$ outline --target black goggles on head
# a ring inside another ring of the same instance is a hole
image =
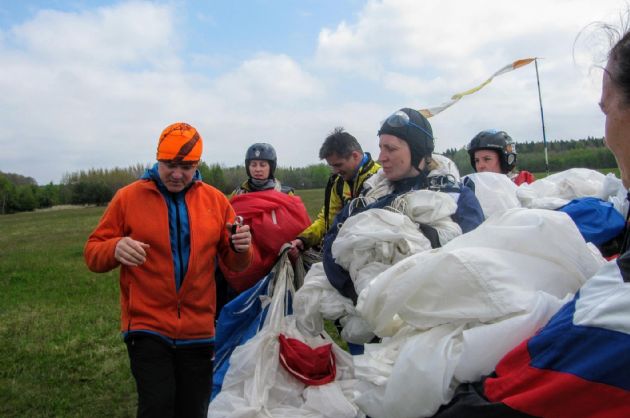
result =
[[[384,123],[394,128],[399,128],[407,126],[412,126],[418,129],[428,136],[433,140],[433,135],[423,127],[411,121],[409,115],[403,111],[399,110],[391,115],[386,119]]]

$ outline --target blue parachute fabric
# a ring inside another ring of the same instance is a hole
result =
[[[263,326],[269,309],[269,305],[263,306],[261,297],[267,296],[271,297],[275,283],[276,268],[275,268],[266,276],[257,282],[254,286],[240,294],[224,306],[217,321],[215,335],[215,355],[213,363],[213,376],[211,400],[220,393],[224,378],[230,366],[230,358],[234,350],[239,346],[244,344],[258,333]],[[285,315],[292,315],[293,294],[288,290],[285,295]]]
[[[215,355],[213,367],[212,400],[221,391],[223,380],[229,367],[229,358],[236,347],[243,344],[253,337],[263,325],[268,309],[262,307],[261,296],[268,296],[269,286],[275,273],[273,269],[267,276],[257,282],[254,286],[240,294],[223,307],[216,325],[215,344]]]
[[[619,235],[623,230],[625,225],[625,221],[621,213],[615,209],[611,203],[592,197],[584,197],[573,200],[557,210],[567,213],[572,219],[578,228],[585,240],[599,246],[609,241]]]

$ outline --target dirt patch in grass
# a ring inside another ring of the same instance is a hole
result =
[[[48,208],[44,208],[36,209],[35,212],[43,212],[60,210],[71,209],[79,209],[84,208],[93,207],[96,205],[56,205]]]

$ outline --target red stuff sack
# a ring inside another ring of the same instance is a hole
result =
[[[219,266],[224,276],[232,288],[240,293],[251,287],[259,280],[267,275],[277,260],[282,245],[293,240],[300,233],[311,224],[307,211],[300,197],[283,193],[273,190],[268,190],[237,195],[231,199],[231,203],[237,215],[242,216],[245,224],[250,226],[252,237],[253,260],[246,271],[238,272],[230,271],[224,264],[219,261]]]

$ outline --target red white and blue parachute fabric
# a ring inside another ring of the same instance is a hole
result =
[[[621,257],[602,266],[598,273],[586,282],[572,301],[566,304],[538,333],[515,348],[502,359],[497,366],[494,374],[485,379],[482,386],[478,384],[461,385],[450,404],[442,408],[435,416],[442,418],[454,416],[468,418],[477,416],[579,418],[609,418],[630,417],[630,253],[626,253]]]

